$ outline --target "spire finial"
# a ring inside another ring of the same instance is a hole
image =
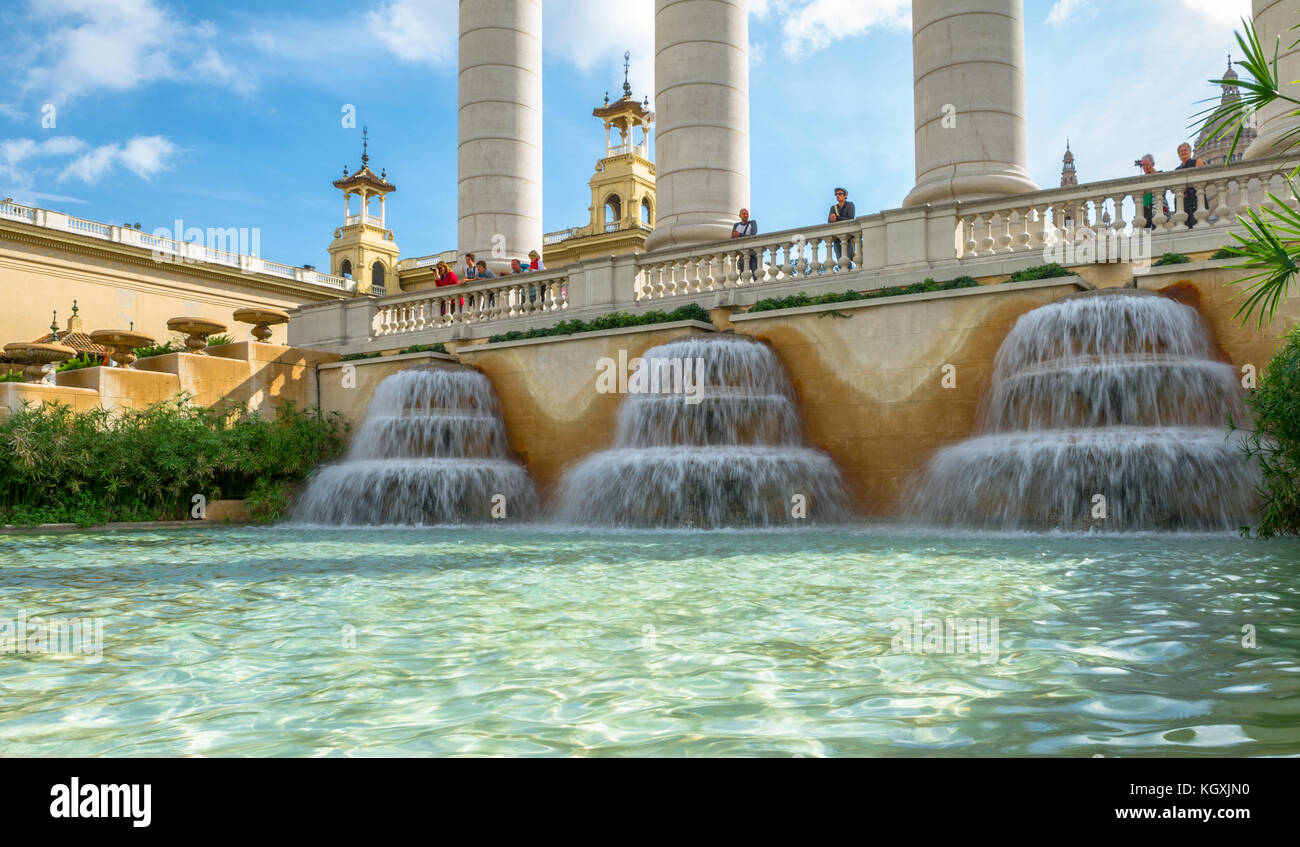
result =
[[[625,51],[625,70],[624,95],[625,99],[630,99],[632,96],[632,91],[629,80],[630,66],[630,51]]]
[[[52,310],[52,322],[50,326],[52,337],[52,342],[56,342],[59,340],[58,335],[57,310]]]
[[[74,299],[72,307],[72,312],[75,317],[79,310],[76,299]]]
[[[368,127],[363,126],[363,153],[361,159],[364,168],[368,163]]]

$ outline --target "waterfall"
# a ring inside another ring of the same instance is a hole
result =
[[[1070,296],[1022,315],[1013,327],[996,355],[991,388],[985,397],[975,438],[938,451],[924,472],[906,513],[926,523],[994,529],[1231,530],[1250,522],[1256,507],[1257,470],[1244,456],[1240,434],[1227,432],[1227,421],[1245,422],[1241,388],[1231,365],[1214,360],[1209,332],[1197,310],[1149,291],[1107,289]]]
[[[485,375],[465,368],[416,368],[393,373],[377,386],[362,424],[343,462],[322,468],[311,478],[291,517],[294,523],[333,526],[416,525],[487,522],[504,513],[505,520],[530,519],[539,508],[533,484],[522,465],[512,460],[495,392]]]
[[[836,522],[848,519],[849,511],[839,472],[828,455],[806,446],[791,384],[776,356],[764,344],[735,336],[697,336],[660,345],[646,352],[628,385],[650,385],[659,389],[630,394],[620,407],[613,449],[591,455],[565,474],[560,489],[557,516],[564,523],[624,527],[745,527],[796,526],[811,522]],[[684,383],[666,376],[680,373],[688,376]],[[666,377],[660,382],[655,376],[656,367]],[[802,502],[807,510],[796,517]]]

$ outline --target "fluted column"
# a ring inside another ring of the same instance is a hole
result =
[[[916,184],[902,204],[908,206],[1011,195],[1039,190],[1028,174],[1023,0],[912,0],[913,36]]]
[[[1271,62],[1276,48],[1278,50],[1277,73],[1283,92],[1292,97],[1297,97],[1300,85],[1290,85],[1291,81],[1300,79],[1300,46],[1291,46],[1298,35],[1289,28],[1300,23],[1300,9],[1294,0],[1253,0],[1253,21],[1264,53]],[[1258,112],[1258,135],[1242,154],[1243,159],[1265,158],[1283,153],[1288,145],[1279,136],[1298,125],[1300,120],[1291,114],[1296,109],[1296,105],[1276,100]]]
[[[656,227],[645,243],[648,250],[727,239],[739,209],[749,205],[749,103],[748,0],[656,0],[655,34],[656,50]]]
[[[458,248],[499,266],[513,258],[526,259],[529,250],[542,250],[542,9],[540,0],[461,0],[459,9],[458,210]]]

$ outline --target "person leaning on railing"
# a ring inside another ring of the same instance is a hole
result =
[[[435,287],[441,287],[459,284],[459,279],[446,262],[440,261],[434,266],[435,280]],[[447,307],[445,301],[440,308],[440,313],[444,316],[447,312]],[[463,306],[463,297],[461,304]]]
[[[1191,157],[1192,149],[1189,143],[1184,142],[1176,149],[1181,162],[1177,169],[1185,169],[1206,166],[1204,160]],[[1194,227],[1196,220],[1193,213],[1198,209],[1197,193],[1195,187],[1188,187],[1184,192],[1184,207],[1187,214],[1186,224],[1188,228]]]
[[[1146,221],[1145,228],[1154,230],[1153,215],[1153,193],[1149,191],[1144,193],[1143,200],[1143,211]],[[1153,154],[1147,153],[1138,162],[1144,174],[1152,174],[1158,172],[1155,167]],[[1162,193],[1162,203],[1163,213],[1167,217],[1169,213],[1168,205],[1164,202]]]
[[[853,220],[856,216],[854,203],[847,199],[847,190],[838,186],[834,191],[836,202],[831,208],[828,218],[828,224],[846,220]],[[838,238],[834,240],[833,251],[837,266],[839,265],[842,251],[842,240]],[[850,242],[849,251],[849,266],[852,267],[854,256],[854,248]]]
[[[731,235],[732,239],[754,236],[758,234],[757,222],[751,219],[749,210],[742,208],[738,212],[740,220],[733,227]],[[758,254],[752,250],[748,255],[750,272],[756,277],[758,264]],[[743,275],[745,254],[739,256],[737,269]]]

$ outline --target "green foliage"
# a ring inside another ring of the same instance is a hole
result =
[[[1165,252],[1163,255],[1153,262],[1153,266],[1162,266],[1188,263],[1192,260],[1185,254],[1170,252]]]
[[[340,361],[352,361],[376,358],[379,358],[382,354],[379,352],[373,352],[369,353],[361,353],[347,354],[340,357]]]
[[[1042,265],[1034,266],[1012,273],[1008,282],[1030,281],[1069,276],[1073,273],[1056,262]]]
[[[285,512],[288,491],[317,465],[341,454],[348,427],[336,413],[325,416],[317,410],[301,411],[287,401],[279,406],[275,421],[241,409],[216,410],[191,406],[184,396],[140,410],[94,410],[77,414],[59,403],[28,404],[0,423],[0,521],[24,525],[49,522],[73,522],[86,525],[117,521],[182,519],[189,516],[193,494],[203,494],[208,500],[251,497],[258,520],[272,520]]]
[[[164,343],[145,347],[135,348],[134,352],[137,358],[144,358],[176,352],[181,352],[185,349],[183,345],[177,343],[173,340],[169,340]]]
[[[1255,530],[1260,537],[1273,537],[1281,535],[1300,535],[1300,328],[1295,328],[1285,339],[1260,379],[1259,386],[1247,400],[1254,422],[1254,431],[1249,434],[1246,444],[1248,454],[1257,460],[1262,470],[1262,491],[1264,500],[1260,523]]]
[[[1270,193],[1273,208],[1250,209],[1237,220],[1247,234],[1229,233],[1239,243],[1233,255],[1245,258],[1244,263],[1230,267],[1254,272],[1233,283],[1245,285],[1246,298],[1236,313],[1244,325],[1258,310],[1258,326],[1271,321],[1278,307],[1285,299],[1300,269],[1300,214]],[[1278,71],[1278,56],[1283,46],[1281,36],[1274,44],[1262,44],[1252,23],[1243,19],[1243,31],[1235,34],[1244,58],[1235,63],[1243,70],[1235,80],[1214,79],[1211,84],[1236,86],[1240,96],[1223,103],[1215,96],[1215,104],[1197,114],[1193,124],[1206,132],[1205,138],[1212,140],[1233,136],[1228,156],[1231,161],[1249,119],[1260,110],[1273,104],[1281,104],[1292,126],[1276,140],[1282,155],[1291,154],[1300,141],[1300,100],[1285,92]],[[1300,195],[1289,181],[1288,186],[1293,196],[1300,202]],[[1289,81],[1284,84],[1288,87],[1300,81]],[[1289,175],[1295,178],[1300,166]]]
[[[206,346],[210,347],[230,344],[234,343],[234,338],[228,334],[211,335],[207,339]]]
[[[931,278],[905,286],[896,286],[862,292],[854,290],[811,296],[803,292],[785,297],[766,298],[757,302],[748,310],[750,313],[863,300],[870,300],[911,294],[942,291],[978,286],[978,282],[970,276],[963,276],[940,284]],[[827,314],[838,317],[849,317],[843,313],[831,312]]]
[[[97,354],[83,353],[78,356],[61,363],[56,368],[57,372],[62,372],[100,366],[103,364],[103,357]]]
[[[1214,260],[1231,258],[1235,258],[1241,255],[1235,248],[1229,247],[1223,247],[1216,251],[1210,258]]]
[[[512,331],[504,334],[494,335],[489,338],[490,343],[575,334],[596,331],[688,320],[693,320],[707,323],[711,321],[707,310],[696,304],[687,304],[669,312],[654,310],[636,316],[622,311],[595,318],[589,322],[575,319],[561,322],[550,327],[532,329],[525,331]]]
[[[422,352],[434,352],[444,354],[447,352],[444,343],[437,343],[430,345],[414,345],[404,348],[399,351],[399,355]]]
[[[12,369],[8,366],[4,365],[0,365],[0,369],[5,369],[4,373],[0,374],[0,383],[9,382],[23,382],[22,369]]]

